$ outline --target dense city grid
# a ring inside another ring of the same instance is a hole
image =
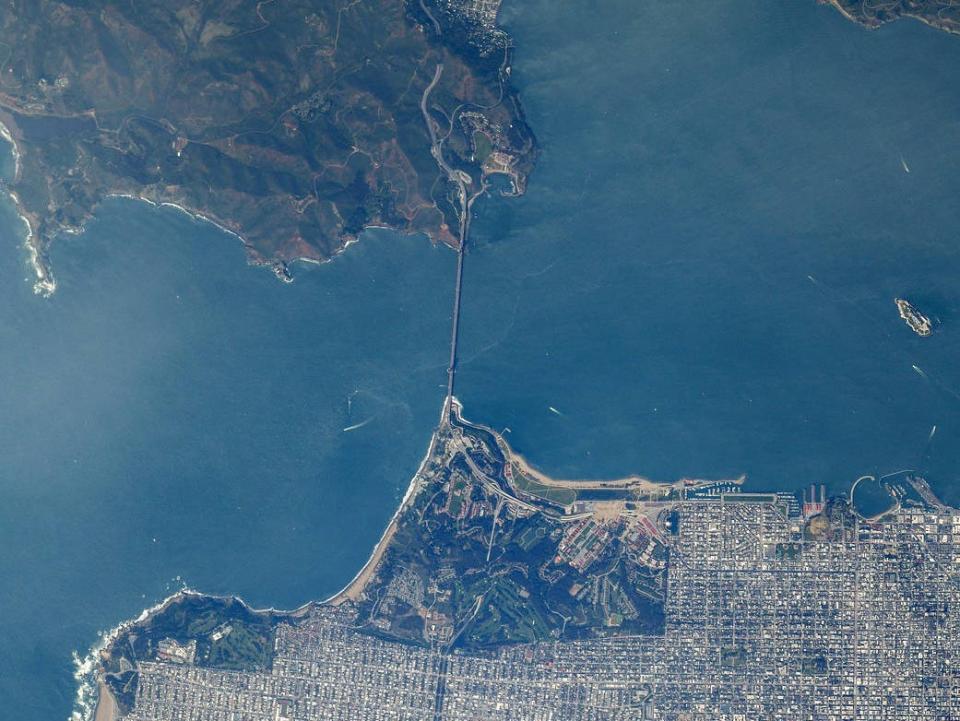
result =
[[[947,508],[901,510],[875,525],[850,517],[824,539],[780,504],[728,497],[679,504],[670,550],[666,629],[664,635],[508,646],[488,653],[451,653],[384,641],[353,630],[346,609],[320,608],[298,626],[283,625],[277,631],[271,672],[249,673],[206,669],[169,663],[142,663],[134,718],[138,721],[299,721],[316,720],[571,721],[637,719],[700,721],[887,719],[960,719],[960,687],[955,669],[960,648],[956,608],[960,595],[959,515]]]

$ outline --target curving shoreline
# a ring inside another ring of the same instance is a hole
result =
[[[272,607],[256,608],[237,595],[223,595],[204,593],[185,586],[156,604],[143,610],[136,618],[124,621],[101,635],[100,639],[83,658],[74,653],[75,672],[74,677],[79,684],[70,721],[108,721],[117,715],[100,717],[101,700],[116,706],[115,698],[103,681],[100,665],[102,656],[107,650],[122,634],[162,613],[172,605],[190,597],[206,599],[235,601],[253,613],[271,613],[294,618],[302,616],[313,607],[327,602],[310,601],[292,610],[283,610]]]
[[[35,280],[33,288],[35,293],[44,297],[48,297],[56,291],[56,283],[52,275],[41,257],[40,251],[35,240],[36,236],[34,225],[16,192],[8,187],[8,196],[12,202],[17,216],[26,227],[26,236],[24,240],[24,246],[28,254],[28,262],[35,275]],[[8,182],[2,181],[3,185],[7,186],[11,183],[15,183],[20,179],[22,165],[20,148],[13,133],[0,117],[0,137],[10,145],[12,157],[14,161],[14,171],[12,179]]]
[[[288,266],[298,262],[314,265],[323,265],[332,262],[347,251],[350,246],[360,242],[360,235],[348,239],[327,258],[318,258],[306,256],[292,258],[287,261],[273,261],[261,258],[243,235],[227,226],[221,221],[201,211],[194,210],[172,201],[157,200],[127,192],[107,193],[107,199],[120,199],[142,202],[156,209],[167,208],[175,209],[195,221],[209,224],[238,240],[247,252],[248,262],[253,267],[268,268],[283,283],[292,283],[295,279]],[[28,254],[28,263],[34,274],[34,292],[43,297],[51,297],[57,289],[57,282],[49,265],[43,258],[38,244],[34,225],[15,191],[10,190],[8,194],[19,218],[26,228],[26,236],[23,244]],[[80,235],[86,231],[86,221],[77,228],[62,228],[61,233]],[[372,224],[363,229],[380,229],[403,232],[385,225]],[[431,243],[447,246],[447,243],[439,243],[427,235]],[[409,231],[410,236],[420,231]]]
[[[427,451],[413,476],[401,501],[391,518],[380,538],[375,545],[368,559],[353,578],[339,592],[318,603],[323,604],[339,605],[348,600],[356,600],[372,577],[390,541],[394,536],[399,518],[415,498],[419,490],[420,480],[425,467],[433,455],[436,444],[437,435],[436,428],[432,435]],[[446,404],[444,404],[439,426],[443,426],[446,419]]]
[[[926,9],[922,3],[912,9],[903,6],[907,3],[893,4],[884,8],[872,8],[864,2],[859,7],[843,0],[817,0],[822,4],[830,5],[847,20],[870,30],[876,30],[885,24],[903,18],[916,20],[933,29],[955,35],[960,34],[960,29],[955,18],[951,19],[943,14],[949,9],[948,3],[939,4],[929,3],[932,7]]]
[[[188,599],[237,603],[246,611],[272,617],[264,620],[272,624],[309,617],[316,608],[345,606],[348,610],[364,600],[364,591],[376,578],[386,551],[390,547],[403,516],[417,500],[425,478],[429,478],[428,465],[437,457],[437,447],[445,431],[455,433],[458,425],[484,431],[496,436],[496,443],[503,443],[505,460],[516,464],[519,457],[511,452],[505,441],[487,426],[466,421],[463,416],[463,406],[455,396],[448,396],[443,405],[438,425],[432,434],[428,449],[412,477],[403,497],[363,566],[341,590],[325,599],[309,601],[289,611],[272,607],[256,608],[237,595],[207,594],[185,587],[143,611],[134,619],[125,621],[103,635],[83,659],[75,654],[77,695],[71,721],[117,721],[122,715],[121,705],[106,681],[113,673],[109,669],[112,645],[138,626],[145,625],[175,604]],[[637,476],[609,481],[585,481],[597,488],[611,488],[611,484],[625,484],[632,490],[638,482],[661,488],[682,486],[696,481],[682,479],[670,484],[657,484]],[[863,476],[855,482],[849,492],[851,508],[853,493],[859,483],[873,476]],[[556,483],[575,484],[579,481],[558,481],[537,471],[538,476]],[[533,468],[524,459],[524,468]],[[743,483],[742,479],[726,483]]]
[[[271,613],[295,618],[303,616],[312,608],[325,605],[337,606],[357,598],[372,577],[395,532],[399,517],[416,496],[422,471],[432,456],[436,441],[436,432],[433,432],[427,451],[413,476],[401,501],[363,566],[344,587],[326,599],[309,601],[294,609],[260,608],[251,605],[238,595],[222,595],[203,593],[186,586],[143,611],[135,618],[121,623],[101,635],[100,639],[83,658],[74,653],[75,676],[78,686],[70,721],[115,721],[118,717],[118,706],[112,693],[103,680],[100,666],[101,656],[122,634],[160,614],[172,605],[187,597],[234,600],[253,613]],[[441,415],[440,424],[444,422],[446,407],[444,403],[444,411]]]
[[[98,700],[94,714],[94,721],[114,721],[119,718],[119,707],[112,693],[106,685],[102,682],[98,682],[97,687]]]
[[[349,582],[341,589],[325,599],[309,601],[294,609],[280,609],[273,607],[258,608],[248,603],[240,595],[223,595],[203,593],[186,586],[141,612],[136,618],[122,622],[112,629],[102,634],[99,640],[82,659],[75,653],[75,675],[78,685],[74,709],[69,721],[114,721],[119,718],[117,701],[104,681],[104,670],[101,663],[110,646],[127,632],[161,614],[172,605],[189,598],[234,601],[250,612],[290,618],[303,618],[313,609],[324,606],[339,606],[358,601],[369,583],[373,580],[386,551],[395,535],[401,517],[417,498],[425,469],[435,454],[439,432],[450,425],[451,420],[488,431],[496,436],[498,441],[505,443],[500,436],[486,426],[465,420],[463,416],[463,404],[455,397],[448,397],[443,404],[437,428],[433,432],[427,449],[408,485],[404,495],[365,562]],[[592,481],[595,484],[637,483],[638,476],[631,476],[626,479],[611,481]],[[510,451],[508,456],[514,463],[520,457]],[[665,485],[641,479],[644,483],[661,487]],[[557,483],[574,484],[578,481],[553,481]],[[525,468],[533,468],[524,459]]]
[[[351,246],[359,242],[361,234],[348,238],[326,258],[300,256],[281,261],[261,257],[252,244],[237,230],[228,226],[226,222],[205,211],[195,210],[171,200],[154,199],[141,194],[120,190],[106,193],[104,199],[117,198],[145,203],[154,208],[171,208],[179,211],[195,221],[207,223],[238,240],[246,251],[249,264],[255,267],[269,268],[280,281],[290,284],[294,279],[288,267],[293,263],[299,262],[317,265],[329,263],[341,255]],[[58,286],[49,263],[44,258],[40,247],[37,229],[40,222],[27,211],[16,191],[9,187],[20,179],[22,167],[22,155],[14,134],[0,118],[0,138],[9,144],[14,162],[14,175],[9,181],[0,183],[6,187],[16,214],[27,230],[23,243],[28,256],[27,262],[34,276],[33,290],[35,294],[48,298],[56,292]],[[85,232],[87,222],[95,217],[99,203],[92,208],[89,216],[77,227],[61,227],[60,232],[73,235],[80,235]],[[362,229],[380,229],[400,231],[387,225],[372,223]],[[429,235],[425,234],[432,244],[447,245]],[[410,230],[407,234],[415,234],[421,231]]]
[[[34,293],[43,297],[50,297],[55,291],[58,285],[41,257],[39,249],[34,240],[36,236],[32,224],[23,207],[17,194],[12,190],[7,194],[13,204],[17,216],[26,228],[26,232],[23,245],[28,255],[27,262],[34,274],[35,279],[33,287]]]
[[[524,456],[513,449],[501,433],[486,425],[470,421],[462,415],[463,404],[454,397],[451,404],[451,411],[456,419],[460,422],[488,432],[495,438],[506,459],[517,467],[520,472],[546,487],[586,490],[600,490],[604,489],[615,490],[660,491],[667,487],[679,489],[687,486],[723,482],[742,486],[746,480],[746,475],[742,475],[735,479],[709,480],[704,479],[680,478],[674,481],[656,481],[641,475],[633,474],[620,478],[604,479],[561,479],[552,477],[538,468]]]

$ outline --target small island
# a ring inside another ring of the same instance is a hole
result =
[[[933,323],[930,318],[923,314],[913,305],[908,301],[898,297],[895,302],[899,312],[900,316],[913,331],[918,335],[924,337],[930,336],[933,331]]]

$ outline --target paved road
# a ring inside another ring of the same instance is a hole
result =
[[[451,338],[446,404],[446,413],[450,413],[450,402],[454,393],[462,286],[464,255],[469,227],[470,207],[477,196],[468,199],[466,183],[460,172],[450,167],[444,159],[442,148],[443,139],[438,138],[436,125],[429,112],[428,105],[429,96],[441,77],[444,67],[442,63],[436,66],[434,77],[425,89],[421,98],[420,107],[430,135],[432,147],[431,152],[441,170],[451,182],[458,187],[460,209],[459,226],[459,244],[452,319]]]

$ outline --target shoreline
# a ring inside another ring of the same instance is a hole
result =
[[[891,513],[895,513],[901,510],[902,506],[902,498],[883,483],[883,479],[888,476],[882,476],[878,478],[873,475],[867,474],[859,477],[853,482],[848,492],[848,497],[847,501],[850,509],[853,514],[864,522],[871,524],[879,523],[883,517]],[[864,482],[869,483],[875,482],[889,496],[892,501],[891,505],[886,509],[877,513],[866,516],[857,509],[855,502],[855,493],[860,484]]]
[[[77,683],[77,690],[74,701],[74,708],[67,721],[113,721],[117,716],[102,718],[96,715],[100,706],[101,692],[106,691],[113,700],[113,695],[103,682],[100,664],[102,655],[119,636],[135,626],[144,622],[164,611],[171,605],[189,597],[235,601],[251,612],[258,613],[268,613],[296,617],[302,616],[312,607],[326,602],[309,601],[291,610],[279,609],[274,607],[256,608],[238,595],[229,595],[206,593],[185,586],[155,604],[142,610],[137,617],[122,622],[108,631],[102,632],[99,639],[82,658],[76,651],[73,656],[74,666],[74,678]]]
[[[521,472],[542,485],[550,487],[586,490],[609,489],[638,490],[661,490],[665,488],[682,488],[687,486],[717,483],[734,483],[742,486],[746,480],[745,474],[735,479],[718,479],[714,480],[687,478],[680,478],[674,481],[656,481],[637,474],[611,479],[560,479],[550,476],[536,467],[524,456],[513,449],[501,433],[486,425],[467,420],[462,414],[463,404],[453,397],[452,402],[452,411],[461,423],[489,432],[496,440],[507,461],[516,464]]]
[[[0,118],[0,138],[6,141],[10,144],[12,151],[12,156],[14,160],[14,173],[12,182],[16,182],[19,180],[21,167],[21,152],[14,136],[12,132],[6,124]]]
[[[48,298],[56,291],[57,286],[56,281],[42,260],[38,245],[33,241],[36,236],[33,225],[22,205],[18,195],[14,190],[8,190],[8,196],[14,206],[15,213],[26,228],[26,234],[23,242],[23,246],[27,252],[27,263],[32,271],[34,276],[33,292],[41,297]]]
[[[294,277],[289,270],[290,264],[301,263],[320,266],[330,263],[347,251],[350,246],[360,242],[362,232],[369,229],[384,229],[408,235],[418,234],[422,231],[406,232],[389,226],[376,224],[365,226],[359,235],[349,238],[326,258],[300,256],[284,260],[272,260],[262,257],[240,232],[227,227],[224,223],[201,211],[196,211],[172,201],[160,201],[127,192],[110,192],[104,199],[121,199],[145,203],[156,209],[171,208],[181,212],[192,220],[209,224],[240,242],[247,253],[247,259],[250,266],[270,269],[278,279],[285,283],[293,283]],[[57,288],[57,283],[47,264],[43,261],[32,222],[15,191],[8,189],[8,195],[13,203],[16,214],[26,227],[27,231],[23,244],[28,254],[27,262],[34,275],[34,292],[45,298],[52,296]],[[96,205],[88,217],[77,227],[63,227],[58,231],[65,234],[80,235],[85,232],[87,222],[95,216]],[[425,237],[433,244],[449,247],[446,243],[441,242],[424,233]],[[14,146],[14,156],[19,169],[19,155]],[[8,138],[0,128],[0,137]]]
[[[68,721],[93,721],[100,701],[99,689],[102,683],[99,665],[102,653],[126,630],[162,611],[183,594],[183,589],[167,597],[161,601],[143,610],[136,618],[124,621],[106,632],[102,632],[99,639],[82,658],[76,651],[73,655],[74,669],[74,678],[77,684],[73,710]]]
[[[201,598],[236,602],[251,612],[290,618],[303,618],[313,609],[325,606],[335,607],[356,600],[374,576],[398,526],[399,519],[419,493],[424,470],[434,454],[439,431],[449,425],[451,415],[459,423],[491,433],[498,444],[502,444],[507,460],[533,472],[537,480],[544,479],[561,487],[592,482],[554,479],[533,467],[522,455],[513,452],[500,434],[487,426],[466,420],[463,415],[463,404],[454,396],[447,396],[443,403],[438,426],[434,429],[426,452],[411,479],[403,497],[364,564],[343,588],[323,600],[310,600],[293,609],[279,609],[272,606],[259,608],[249,603],[241,595],[203,593],[185,585],[157,603],[141,611],[137,617],[123,622],[103,634],[83,658],[74,652],[75,677],[77,688],[74,709],[68,721],[120,721],[119,707],[104,679],[101,664],[104,652],[123,634],[154,617],[185,598]],[[672,483],[658,483],[637,475],[632,475],[625,478],[609,480],[593,480],[594,488],[609,488],[621,484],[647,484],[648,488],[661,489],[689,484],[725,482],[743,484],[745,476],[732,481],[702,481],[691,479],[680,479]],[[864,475],[855,482],[849,492],[852,506],[852,495],[858,483],[873,477]]]
[[[34,293],[43,297],[50,297],[56,290],[56,282],[49,270],[42,261],[40,250],[35,240],[36,235],[33,222],[20,200],[19,195],[9,186],[18,182],[20,178],[22,169],[22,154],[13,132],[7,124],[3,122],[3,113],[0,111],[0,138],[9,143],[14,163],[14,171],[12,179],[2,182],[8,191],[8,195],[13,204],[17,216],[26,227],[27,231],[23,243],[28,255],[27,261],[35,277],[33,288]]]
[[[144,196],[126,192],[110,192],[105,195],[105,199],[111,199],[118,198],[128,200],[143,202],[157,209],[168,207],[179,211],[194,221],[207,223],[238,240],[247,252],[248,264],[257,267],[269,267],[278,279],[286,283],[292,283],[293,279],[288,270],[288,263],[306,259],[295,258],[288,261],[270,261],[255,255],[255,249],[240,233],[226,226],[223,222],[199,210],[195,211],[172,201],[158,201]],[[86,220],[77,231],[64,231],[79,233],[85,230]],[[93,217],[94,207],[89,217]]]
[[[119,198],[137,201],[144,202],[155,208],[169,207],[178,210],[194,220],[208,223],[214,226],[220,230],[231,235],[241,242],[246,247],[250,246],[242,236],[211,217],[199,211],[192,211],[185,207],[177,203],[170,201],[158,201],[142,196],[131,193],[123,192],[112,192],[106,194],[105,198]],[[80,231],[84,229],[82,225]]]
[[[879,19],[874,18],[872,22],[868,19],[861,19],[851,12],[837,0],[818,0],[822,3],[828,5],[837,11],[847,20],[867,30],[877,30],[885,24],[899,20],[915,20],[935,30],[952,35],[960,35],[960,30],[937,23],[933,18],[910,12],[904,12],[891,18]]]
[[[417,494],[422,473],[433,454],[436,443],[437,431],[445,423],[447,403],[445,400],[441,412],[440,425],[431,435],[431,439],[427,450],[411,480],[402,499],[364,565],[360,569],[346,586],[335,594],[318,603],[323,604],[339,605],[348,600],[356,600],[356,596],[363,591],[376,569],[390,541],[395,533],[398,521],[401,514]],[[454,398],[453,402],[458,403]]]
[[[207,223],[238,240],[247,252],[247,259],[250,266],[269,268],[280,281],[287,283],[293,282],[294,278],[288,269],[290,265],[297,262],[315,265],[322,265],[329,263],[342,254],[352,245],[359,242],[363,231],[370,229],[385,229],[408,235],[423,234],[432,244],[451,247],[448,243],[417,230],[404,230],[381,224],[366,225],[356,236],[348,237],[326,258],[306,256],[299,256],[281,260],[261,256],[254,246],[238,231],[227,226],[226,222],[200,210],[193,210],[174,201],[157,200],[129,191],[107,192],[102,199],[120,198],[146,203],[155,208],[169,207],[179,211],[195,221]],[[44,260],[37,233],[38,221],[25,209],[16,191],[10,187],[19,181],[22,170],[22,155],[14,133],[3,119],[4,114],[0,110],[0,139],[9,143],[14,163],[13,177],[6,182],[0,181],[7,189],[16,213],[27,230],[23,243],[28,255],[27,262],[33,274],[34,280],[33,289],[35,294],[47,298],[53,295],[57,289],[57,284],[51,269]],[[79,235],[85,232],[87,222],[94,217],[101,200],[89,208],[89,213],[77,227],[58,227],[57,233]]]
[[[401,501],[363,566],[343,588],[323,600],[311,600],[293,609],[279,609],[273,606],[261,608],[255,607],[236,594],[218,594],[204,593],[186,586],[140,612],[137,617],[122,622],[108,631],[101,633],[99,640],[92,646],[84,657],[74,652],[74,676],[77,686],[73,712],[67,721],[117,721],[116,705],[112,695],[103,682],[100,666],[101,655],[121,635],[135,626],[166,610],[169,606],[184,598],[195,597],[236,601],[251,612],[266,613],[295,617],[303,616],[312,608],[325,605],[338,606],[349,600],[355,600],[355,594],[359,594],[372,576],[396,530],[397,521],[418,490],[422,471],[432,456],[435,446],[437,429],[433,430],[427,451],[417,468]],[[101,715],[101,701],[104,691],[114,703],[112,715]],[[440,420],[441,426],[444,421],[447,404],[445,400]]]

